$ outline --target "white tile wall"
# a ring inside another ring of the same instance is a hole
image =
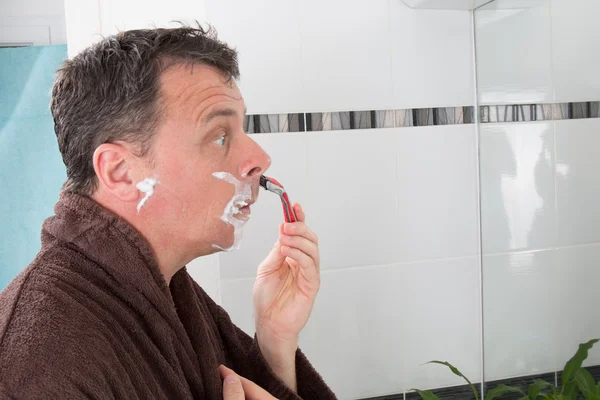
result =
[[[596,100],[600,99],[600,76],[598,72],[600,65],[600,54],[597,50],[600,46],[600,27],[597,22],[597,18],[600,13],[600,2],[584,0],[551,0],[552,24],[552,42],[553,68],[556,102]]]
[[[222,300],[221,305],[228,313],[235,324],[248,334],[253,336],[255,331],[253,304],[253,294],[254,278],[245,278],[241,279],[222,279],[220,284],[221,298]]]
[[[308,175],[311,197],[309,202],[312,215],[311,226],[319,236],[323,269],[391,263],[396,259],[398,238],[396,226],[397,216],[397,183],[395,142],[397,138],[397,129],[378,129],[374,130],[339,131],[308,133]]]
[[[504,253],[510,251],[530,249],[548,248],[556,245],[557,233],[554,170],[554,128],[552,122],[483,124],[480,128],[482,239],[484,253]]]
[[[472,256],[479,253],[478,245],[477,180],[476,170],[477,166],[474,125],[455,125],[440,127],[425,127],[398,130],[396,146],[398,153],[398,216],[396,228],[398,233],[394,240],[399,253],[398,261],[411,261],[436,258]]]
[[[322,285],[312,316],[300,339],[300,346],[341,399],[352,399],[400,392],[415,386],[421,388],[442,386],[461,383],[449,370],[435,366],[419,366],[432,359],[450,359],[474,380],[479,378],[479,327],[478,274],[477,259],[470,258],[401,265],[374,266],[322,272]],[[253,322],[251,298],[253,279],[222,281],[223,304],[237,324],[252,334]]]
[[[421,260],[434,258],[457,257],[477,254],[476,167],[473,125],[440,127],[429,127],[406,129],[400,128],[370,131],[310,133],[308,137],[308,172],[312,195],[311,208],[315,214],[313,226],[321,241],[323,269]]]
[[[536,102],[552,102],[554,95],[552,80],[552,63],[550,2],[545,1],[530,8],[494,9],[477,10],[476,27],[476,34],[478,73],[478,91],[480,104],[531,103]]]
[[[399,1],[381,0],[365,3],[337,0],[296,2],[268,0],[250,3],[239,0],[218,1],[206,0],[207,18],[219,31],[222,38],[239,49],[242,74],[241,87],[251,113],[279,113],[305,111],[359,110],[468,105],[474,102],[470,18],[468,11],[413,10]],[[438,42],[443,37],[446,45],[439,47]],[[437,50],[424,52],[424,48]]]
[[[156,26],[160,27],[167,26],[179,26],[171,21],[181,21],[190,23],[196,20],[200,21],[204,21],[206,17],[204,0],[171,0],[167,2],[145,2],[142,8],[138,0],[102,0],[99,4],[99,16],[101,24],[102,34],[107,35],[114,34],[122,30],[135,29],[147,29]]]
[[[569,245],[585,243],[600,242],[600,181],[597,176],[600,169],[600,161],[597,156],[597,150],[600,145],[600,119],[585,119],[583,120],[568,120],[555,122],[556,135],[557,185],[558,229],[558,239],[560,245]]]
[[[598,282],[600,282],[600,244],[578,246],[558,249],[555,256],[557,273],[557,278],[560,284],[551,304],[551,308],[555,316],[560,322],[558,332],[558,357],[562,368],[568,359],[573,356],[579,344],[595,338],[600,338],[600,321],[597,317],[597,306],[600,302],[600,291],[598,291]],[[590,352],[589,356],[584,365],[600,365],[600,346],[596,345]]]
[[[174,0],[167,2],[146,2],[142,3],[138,0],[126,0],[118,2],[114,0],[64,0],[67,26],[67,38],[69,57],[73,57],[81,51],[99,40],[104,36],[113,34],[121,30],[171,26],[179,26],[173,21],[181,21],[185,23],[191,23],[195,20],[205,22],[206,14],[204,0]]]
[[[394,108],[408,108],[473,105],[474,99],[471,36],[471,17],[468,11],[413,10],[400,1],[391,0],[390,5],[391,47],[394,98],[393,103]]]
[[[314,111],[388,109],[392,108],[392,77],[389,8],[390,0],[373,0],[368,2],[337,0],[306,0],[295,4],[301,5],[303,56],[301,67],[303,71],[307,108]]]
[[[240,86],[245,98],[249,113],[259,114],[264,113],[285,113],[302,111],[308,106],[303,84],[302,49],[303,43],[300,30],[302,3],[290,0],[262,0],[258,1],[230,0],[206,0],[207,20],[216,27],[220,37],[239,51],[241,78]]]
[[[64,0],[22,0],[20,1],[4,1],[0,3],[0,16],[30,16],[53,15],[64,15]]]
[[[73,57],[81,51],[96,42],[101,34],[100,8],[100,2],[97,0],[65,0],[65,12],[68,53],[69,58]]]
[[[36,46],[63,44],[67,43],[65,24],[65,9],[63,0],[23,0],[19,1],[6,1],[0,2],[0,44],[5,44],[32,43]]]

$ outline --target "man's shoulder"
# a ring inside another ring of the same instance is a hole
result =
[[[54,348],[54,354],[58,356],[61,352],[60,345],[68,346],[77,351],[73,343],[93,331],[97,331],[99,324],[93,318],[89,318],[78,297],[84,295],[77,284],[73,284],[73,279],[61,278],[61,274],[70,267],[59,262],[50,261],[45,257],[39,257],[16,277],[0,294],[0,364],[8,354],[20,350],[31,352],[43,352],[48,348]]]

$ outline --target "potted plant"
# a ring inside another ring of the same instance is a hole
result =
[[[519,388],[512,386],[500,385],[491,390],[486,393],[485,400],[501,399],[502,396],[508,393],[517,393],[521,395],[520,400],[536,400],[539,398],[546,400],[575,400],[579,399],[581,394],[586,400],[600,400],[600,380],[597,384],[590,373],[582,367],[583,362],[588,356],[589,351],[600,339],[594,339],[580,345],[574,356],[566,363],[561,376],[562,385],[559,388],[543,380],[539,379],[529,386],[526,393]],[[480,400],[476,389],[470,381],[455,367],[448,362],[436,361],[432,361],[428,363],[439,364],[446,366],[456,375],[462,377],[467,383],[473,392],[476,400]],[[419,394],[423,400],[441,400],[435,394],[430,391],[411,389]]]

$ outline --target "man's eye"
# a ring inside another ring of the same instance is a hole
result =
[[[218,146],[221,147],[223,147],[225,143],[225,136],[223,136],[213,142],[214,143]]]

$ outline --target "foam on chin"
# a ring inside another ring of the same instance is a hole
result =
[[[225,223],[234,227],[234,240],[232,245],[228,249],[215,244],[211,245],[216,249],[227,252],[239,249],[243,235],[243,228],[247,221],[236,218],[235,215],[239,214],[240,208],[246,206],[248,201],[252,199],[252,192],[250,183],[248,182],[243,183],[236,179],[232,174],[225,172],[216,172],[211,175],[217,179],[222,180],[235,186],[235,192],[232,198],[225,207],[223,214],[219,219]]]

